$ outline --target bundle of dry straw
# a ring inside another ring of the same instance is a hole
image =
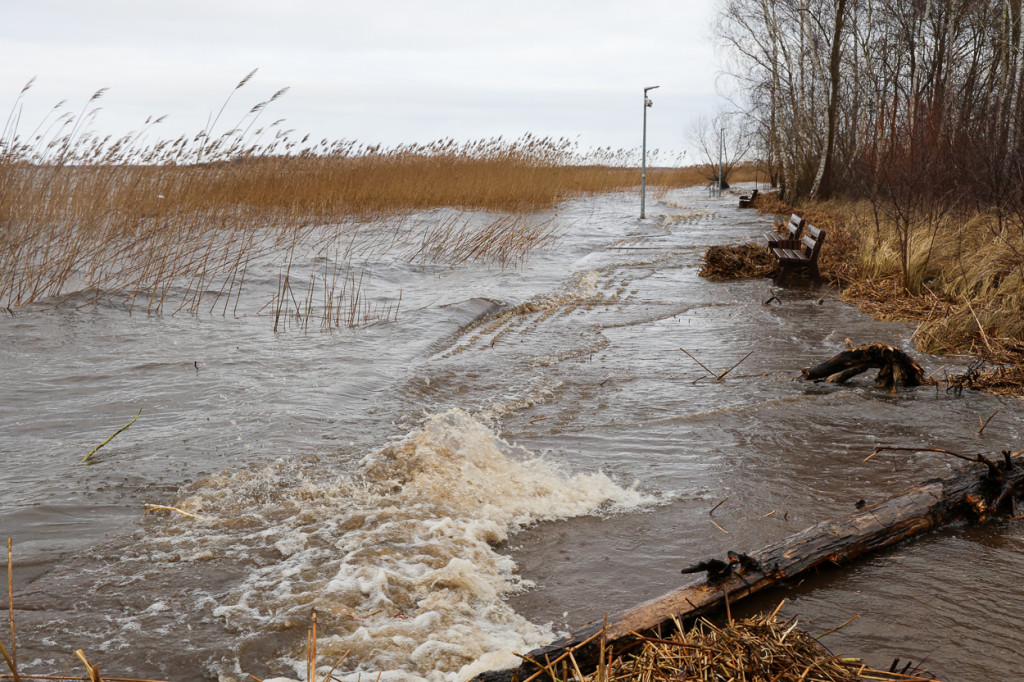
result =
[[[700,268],[699,275],[706,278],[720,280],[772,276],[777,269],[778,263],[763,246],[755,243],[746,243],[737,245],[718,245],[708,248],[704,256],[705,261]]]
[[[676,632],[668,638],[640,637],[636,648],[603,664],[590,676],[581,675],[573,662],[558,671],[549,666],[544,677],[554,680],[582,679],[588,682],[667,682],[671,681],[714,682],[728,680],[754,682],[829,682],[934,680],[930,675],[916,670],[899,673],[871,669],[859,660],[834,656],[813,637],[798,629],[795,620],[778,621],[776,613],[756,616],[720,626],[702,618],[689,630]]]

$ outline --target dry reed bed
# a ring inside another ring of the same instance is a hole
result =
[[[73,294],[76,306],[106,299],[144,312],[236,313],[250,263],[268,257],[283,266],[275,300],[256,305],[276,321],[319,317],[322,327],[392,318],[397,303],[369,296],[361,287],[368,266],[353,259],[358,250],[369,260],[399,247],[410,262],[452,266],[473,261],[507,267],[519,265],[531,250],[548,245],[557,237],[550,221],[535,214],[571,197],[631,188],[637,184],[637,171],[624,165],[627,153],[603,151],[597,164],[578,153],[570,141],[529,136],[509,141],[501,138],[463,143],[447,140],[383,149],[345,141],[295,142],[273,124],[265,128],[254,127],[259,114],[280,92],[218,138],[207,129],[189,138],[142,144],[145,131],[115,140],[90,135],[82,121],[93,112],[58,117],[45,129],[53,132],[21,138],[9,122],[0,142],[0,306],[9,311],[34,303],[54,304]],[[291,269],[300,253],[320,257],[334,253],[334,268],[297,282]],[[652,170],[649,183],[654,188],[691,184],[699,177],[692,169]],[[435,224],[410,228],[408,216],[448,207]]]

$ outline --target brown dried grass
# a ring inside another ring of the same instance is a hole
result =
[[[973,380],[970,387],[1006,395],[1024,396],[1024,260],[1024,238],[996,224],[995,217],[979,213],[931,216],[928,223],[911,229],[919,238],[912,244],[910,280],[915,290],[905,287],[897,255],[898,243],[895,228],[876,215],[866,203],[841,202],[811,203],[795,208],[780,201],[770,193],[758,206],[758,210],[787,216],[794,211],[828,232],[820,257],[823,276],[842,286],[842,297],[878,319],[916,322],[918,326],[914,337],[916,348],[929,353],[976,356],[989,361],[989,369]]]
[[[737,245],[718,245],[708,248],[704,257],[704,261],[699,270],[699,275],[712,280],[721,280],[771,276],[778,270],[778,264],[763,245],[755,243],[746,243]]]
[[[935,679],[926,673],[908,668],[904,674],[871,669],[858,659],[838,657],[832,654],[813,637],[797,628],[797,623],[792,620],[781,622],[773,614],[754,617],[721,625],[702,619],[686,632],[676,631],[667,638],[640,636],[636,649],[611,658],[590,675],[580,675],[574,658],[549,667],[535,678],[564,682],[573,679],[589,682],[675,682],[681,680],[696,682],[717,682],[728,680],[756,682],[850,682],[869,680],[907,681]]]
[[[9,312],[32,303],[58,303],[71,292],[88,302],[116,299],[131,309],[159,312],[236,311],[250,262],[266,255],[285,261],[276,298],[262,307],[275,319],[305,320],[317,313],[323,325],[391,319],[394,302],[369,301],[360,289],[363,274],[347,248],[357,230],[380,254],[413,238],[420,246],[406,255],[416,262],[449,265],[477,261],[507,267],[520,264],[530,251],[550,244],[556,237],[546,219],[534,219],[535,214],[571,197],[633,188],[640,182],[638,169],[629,165],[630,153],[606,150],[581,154],[570,140],[525,136],[517,140],[492,139],[460,143],[451,139],[385,148],[344,141],[297,139],[277,121],[263,127],[259,117],[283,91],[256,105],[224,134],[215,134],[224,106],[208,127],[191,137],[147,142],[160,119],[148,120],[143,129],[116,139],[99,137],[88,130],[101,90],[77,114],[55,111],[28,136],[19,132],[14,112],[0,135],[0,306]],[[299,283],[290,265],[297,250],[340,255],[342,262]],[[691,169],[650,169],[648,184],[655,190],[698,182]],[[413,230],[404,224],[406,216],[447,207],[434,224]],[[251,73],[235,86],[236,91],[249,81]]]

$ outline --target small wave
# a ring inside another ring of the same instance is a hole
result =
[[[568,314],[581,305],[591,305],[606,303],[610,300],[599,288],[601,272],[597,270],[576,272],[567,277],[555,291],[541,294],[515,306],[505,308],[476,320],[463,328],[449,342],[450,348],[440,357],[447,358],[473,348],[490,347],[514,327],[522,323],[532,329],[557,313]],[[484,341],[483,337],[488,337],[490,341]]]

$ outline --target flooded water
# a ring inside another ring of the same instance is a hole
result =
[[[799,371],[854,343],[881,341],[911,348],[911,326],[875,321],[820,290],[774,290],[766,279],[711,283],[696,274],[706,246],[752,239],[767,229],[770,219],[693,188],[648,201],[648,220],[639,221],[636,196],[616,195],[570,201],[536,220],[552,221],[561,239],[515,268],[412,265],[396,257],[366,257],[365,293],[401,303],[395,320],[354,330],[274,324],[268,313],[145,316],[113,303],[23,309],[0,320],[1,531],[14,540],[18,661],[22,672],[60,675],[80,647],[104,675],[184,680],[305,677],[305,644],[312,610],[317,612],[321,676],[342,657],[339,678],[454,680],[517,662],[516,656],[564,632],[677,587],[683,565],[730,550],[748,551],[923,481],[955,472],[958,461],[927,452],[865,459],[877,445],[930,446],[970,453],[1020,448],[1024,411],[1018,400],[921,388],[891,394],[858,377],[847,387],[800,382]],[[1024,632],[1013,624],[1024,611],[1024,525],[1004,521],[984,528],[958,526],[765,594],[733,611],[782,607],[814,635],[859,617],[822,641],[834,651],[886,667],[898,656],[949,680],[1014,679],[1020,674]],[[269,299],[279,286],[280,265],[272,255],[251,267],[246,286]],[[929,374],[959,369],[957,361],[914,354]],[[83,464],[82,457],[142,410],[138,420]],[[164,510],[143,514],[145,504],[171,505],[192,516]],[[738,365],[718,381],[681,349],[717,373]],[[978,425],[999,409],[981,436]]]

